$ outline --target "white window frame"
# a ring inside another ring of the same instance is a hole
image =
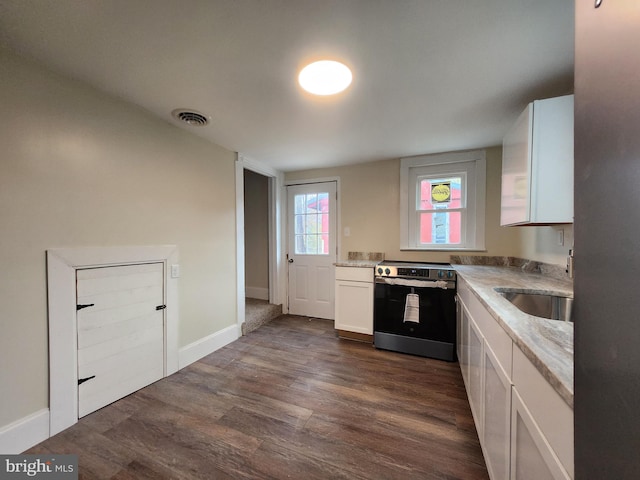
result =
[[[485,209],[486,187],[486,155],[484,150],[456,152],[402,158],[400,170],[400,250],[480,251],[485,249]],[[466,179],[466,208],[462,215],[461,244],[433,244],[423,245],[419,243],[419,215],[417,198],[420,180],[430,176],[461,176]]]

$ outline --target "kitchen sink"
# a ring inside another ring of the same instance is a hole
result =
[[[517,291],[511,291],[504,289],[495,289],[500,294],[523,312],[535,316],[555,320],[572,322],[572,308],[573,298],[556,294],[536,293],[532,293]]]

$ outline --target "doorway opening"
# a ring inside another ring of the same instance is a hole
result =
[[[245,321],[242,327],[242,334],[245,335],[282,314],[282,305],[270,303],[270,249],[271,238],[269,217],[270,203],[269,187],[270,178],[252,170],[244,169],[244,265]]]
[[[236,206],[237,276],[237,318],[238,334],[244,335],[282,313],[284,301],[286,297],[286,272],[283,259],[283,228],[281,214],[283,174],[278,171],[238,153],[236,164]]]

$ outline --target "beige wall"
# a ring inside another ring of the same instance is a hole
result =
[[[566,265],[566,260],[569,253],[569,249],[573,247],[573,224],[562,225],[542,227],[517,227],[520,232],[520,252],[519,256],[547,263],[562,265]],[[559,245],[558,238],[558,234],[561,230],[564,241],[564,245]]]
[[[400,181],[400,159],[395,159],[343,167],[290,172],[286,173],[285,180],[290,181],[330,177],[340,177],[340,197],[341,229],[339,237],[341,244],[341,258],[345,259],[348,251],[383,251],[387,259],[447,262],[451,252],[400,251],[399,193]],[[552,263],[563,264],[569,247],[556,247],[556,232],[559,227],[500,227],[501,146],[486,149],[487,166],[486,215],[486,252],[468,252],[473,255],[514,256]],[[565,245],[572,241],[572,226],[562,226],[565,230]],[[350,236],[343,235],[345,227],[350,228]]]
[[[180,320],[180,347],[236,323],[236,296],[234,154],[157,119],[142,110],[43,69],[0,49],[0,106],[0,222],[2,235],[0,289],[0,427],[48,406],[48,339],[45,254],[47,248],[64,247],[176,244],[179,249],[181,269],[179,284]]]
[[[268,217],[269,213],[268,178],[264,176],[246,169],[244,173],[245,237],[245,286],[254,288],[269,289],[269,255]]]

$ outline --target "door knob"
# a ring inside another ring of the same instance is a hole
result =
[[[288,262],[288,263],[292,263],[295,261],[293,259],[289,259]]]

